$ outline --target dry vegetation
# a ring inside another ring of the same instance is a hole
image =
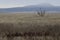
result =
[[[48,14],[46,13],[44,17],[41,17],[36,14],[32,13],[17,13],[15,14],[0,14],[0,37],[5,37],[3,38],[4,39],[0,38],[2,40],[13,40],[10,38],[11,39],[6,39],[6,37],[5,36],[10,33],[11,34],[19,33],[22,32],[22,33],[27,32],[38,32],[42,33],[42,36],[38,36],[28,37],[30,38],[26,37],[28,38],[22,37],[17,37],[15,38],[14,36],[14,40],[60,40],[58,37],[60,37],[60,14]],[[45,33],[46,33],[46,34],[45,35]]]

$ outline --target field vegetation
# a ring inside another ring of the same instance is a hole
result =
[[[15,14],[13,14],[11,13],[11,14],[0,14],[0,40],[60,40],[60,14],[59,13],[50,13],[49,15],[47,12],[45,15],[42,17],[35,13],[15,13]],[[35,34],[33,35],[33,34]],[[25,33],[26,33],[26,34]],[[25,35],[24,35],[25,34]]]

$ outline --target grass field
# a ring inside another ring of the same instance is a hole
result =
[[[37,37],[36,35],[36,39],[35,37],[33,37],[29,39],[27,39],[29,38],[25,39],[22,37],[23,38],[19,37],[14,38],[14,40],[52,40],[56,40],[60,38],[57,38],[58,34],[60,37],[60,14],[58,13],[53,14],[55,13],[51,14],[53,13],[50,14],[46,13],[44,17],[38,16],[38,14],[34,13],[19,13],[11,14],[13,13],[9,14],[0,14],[0,33],[1,37],[4,36],[6,32],[7,34],[10,33],[14,33],[19,32],[17,33],[24,32],[44,32],[42,33],[46,32],[50,32],[50,35],[52,36],[45,36],[44,35],[41,37]],[[54,33],[56,35],[56,38],[55,39],[52,37],[53,35]],[[3,39],[1,38],[0,39],[3,40],[7,40],[5,36]],[[31,39],[34,38],[35,38],[35,39]],[[10,40],[12,40],[11,38]],[[46,38],[47,38],[48,39],[46,39]],[[51,39],[49,39],[49,38],[50,38]]]

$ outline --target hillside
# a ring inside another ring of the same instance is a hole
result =
[[[54,6],[50,4],[46,3],[43,3],[43,4],[31,5],[23,7],[19,7],[11,8],[0,8],[0,12],[25,12],[32,11],[36,11],[37,9],[39,12],[41,7],[43,9],[41,10],[52,11],[60,11],[60,6]]]

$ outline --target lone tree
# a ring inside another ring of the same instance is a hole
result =
[[[40,11],[37,11],[37,14],[42,17],[45,15],[45,10],[42,10],[40,7]]]

